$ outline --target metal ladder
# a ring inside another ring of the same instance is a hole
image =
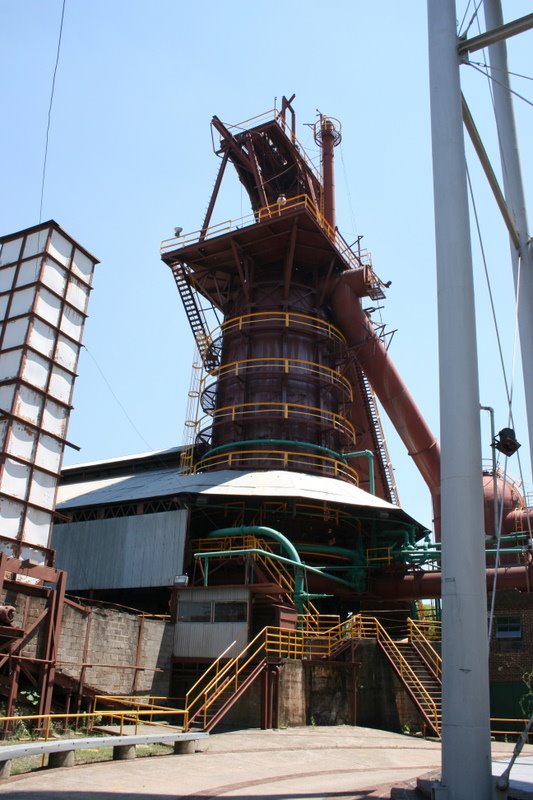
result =
[[[365,398],[372,423],[373,434],[379,455],[391,503],[399,506],[399,497],[389,454],[378,409],[373,390],[364,371],[356,364],[355,365],[363,397]]]
[[[172,271],[193,335],[195,339],[202,362],[206,370],[213,370],[218,364],[218,360],[211,350],[211,338],[204,313],[197,300],[196,295],[191,286],[184,263],[177,263],[172,265]]]

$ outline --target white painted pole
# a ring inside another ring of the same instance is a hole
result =
[[[530,453],[533,475],[533,248],[528,233],[528,224],[512,98],[507,67],[507,51],[505,39],[489,46],[489,56],[493,80],[492,87],[501,158],[505,198],[519,236],[519,249],[510,241],[515,290],[518,294],[518,319],[528,426]],[[503,24],[503,18],[500,0],[484,0],[484,11],[487,30],[491,30]]]
[[[442,784],[437,794],[455,800],[491,797],[490,728],[483,502],[478,376],[472,263],[456,27],[455,0],[428,0],[429,53],[438,300],[442,511],[443,686],[442,759]]]

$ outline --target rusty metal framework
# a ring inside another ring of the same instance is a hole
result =
[[[33,564],[0,553],[0,592],[16,609],[15,625],[11,626],[0,626],[0,679],[7,691],[6,716],[13,715],[22,675],[32,685],[36,687],[39,697],[38,714],[50,714],[66,584],[66,573],[51,566]],[[42,607],[37,616],[32,619],[28,618],[28,599],[33,596],[42,597]]]
[[[340,454],[359,448],[359,434],[376,423],[366,391],[344,374],[345,339],[328,315],[328,295],[345,270],[358,276],[360,293],[376,298],[383,297],[382,285],[374,273],[368,253],[353,251],[324,214],[324,185],[294,138],[294,114],[290,100],[284,100],[281,112],[252,121],[248,130],[232,130],[215,117],[212,125],[220,136],[221,168],[202,228],[194,234],[181,236],[162,244],[162,258],[171,268],[179,288],[186,281],[189,293],[197,294],[225,315],[220,328],[207,334],[200,326],[191,300],[183,301],[206,373],[189,394],[197,399],[196,408],[187,414],[192,445],[182,459],[183,472],[211,469],[290,469],[333,476],[365,484],[370,480],[366,467],[358,464],[357,473],[345,464]],[[248,218],[212,226],[211,217],[226,165],[231,161],[250,197],[253,212]],[[385,462],[378,471],[378,493],[388,499],[395,496]],[[377,459],[383,461],[386,451],[372,440]],[[290,113],[291,128],[285,120]]]

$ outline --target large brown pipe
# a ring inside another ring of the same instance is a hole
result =
[[[388,574],[375,579],[371,587],[371,593],[383,599],[410,601],[425,599],[437,598],[441,596],[441,583],[442,577],[440,572],[420,572],[403,575]],[[522,566],[500,567],[497,571],[497,589],[514,589],[529,592],[533,589],[533,568],[531,564]],[[486,572],[487,590],[491,592],[494,579],[495,569],[488,568]]]
[[[356,348],[355,357],[366,375],[374,391],[430,490],[433,506],[435,529],[439,533],[440,511],[440,450],[437,442],[389,356],[383,343],[376,333],[371,321],[362,309],[359,297],[361,282],[359,269],[343,273],[330,294],[330,304],[336,324],[346,338],[350,347]]]
[[[323,213],[324,217],[331,227],[335,230],[336,220],[335,197],[334,164],[334,149],[336,142],[336,130],[333,122],[327,118],[323,117],[321,121],[320,139],[322,148],[322,168],[323,198]]]

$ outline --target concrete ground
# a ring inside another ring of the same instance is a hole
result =
[[[396,787],[395,798],[412,797],[411,792],[400,787],[412,786],[415,778],[440,767],[440,743],[371,729],[342,726],[327,728],[310,727],[275,731],[241,731],[215,734],[201,744],[202,752],[189,755],[165,755],[156,757],[78,766],[66,769],[42,770],[28,775],[16,776],[0,782],[1,800],[173,800],[221,798],[256,798],[262,800],[373,800],[390,797],[392,787]],[[512,751],[512,745],[494,744],[493,758],[503,758]],[[526,755],[533,755],[533,746],[528,746]]]

